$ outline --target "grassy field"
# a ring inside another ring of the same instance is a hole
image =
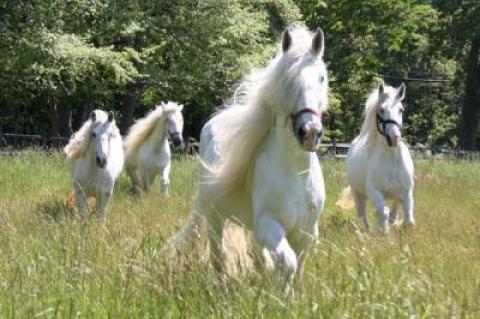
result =
[[[480,164],[442,161],[420,161],[416,163],[415,214],[417,225],[414,229],[396,230],[387,237],[374,233],[355,232],[355,225],[359,224],[353,211],[342,212],[333,205],[345,183],[344,165],[342,161],[327,160],[323,162],[327,191],[327,204],[320,224],[321,238],[307,262],[304,285],[296,289],[295,299],[285,301],[271,279],[255,274],[234,278],[220,285],[206,262],[198,262],[194,253],[185,263],[174,265],[167,261],[161,250],[163,242],[185,223],[196,186],[196,162],[187,158],[173,161],[171,197],[162,199],[158,184],[150,194],[140,199],[130,196],[128,179],[123,174],[117,186],[106,224],[102,227],[92,217],[85,225],[68,214],[64,203],[71,189],[68,169],[62,155],[48,156],[31,152],[17,157],[0,157],[0,317],[117,318],[224,318],[228,317],[293,318],[478,318],[480,314]]]

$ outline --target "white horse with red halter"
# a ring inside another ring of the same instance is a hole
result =
[[[413,204],[413,189],[414,185],[413,174],[414,169],[412,160],[407,146],[401,139],[401,135],[403,107],[402,102],[405,96],[405,85],[395,88],[381,84],[378,89],[374,90],[369,96],[366,103],[365,118],[360,134],[352,143],[347,156],[347,174],[350,187],[344,191],[343,198],[339,201],[340,205],[346,206],[348,196],[352,196],[358,214],[368,228],[368,221],[366,208],[367,198],[375,204],[378,225],[383,233],[389,231],[389,223],[396,224],[402,223],[397,218],[397,211],[400,205],[404,209],[406,224],[414,225]],[[385,204],[385,199],[391,199],[393,204],[391,211]]]
[[[287,288],[294,275],[302,275],[305,258],[318,235],[317,222],[323,209],[325,194],[323,175],[316,152],[323,130],[321,116],[327,105],[328,85],[326,68],[323,61],[324,37],[320,29],[313,35],[305,29],[298,27],[284,32],[280,51],[264,70],[251,74],[237,89],[233,103],[214,116],[204,127],[201,134],[200,154],[199,191],[196,197],[192,222],[177,239],[185,239],[192,235],[202,215],[207,220],[211,255],[211,261],[216,269],[223,269],[224,255],[222,241],[223,228],[227,219],[236,221],[254,232],[257,241],[263,249],[267,263],[282,274]]]
[[[87,198],[91,196],[96,197],[96,212],[98,217],[104,218],[105,216],[107,205],[112,195],[115,182],[123,169],[124,155],[121,136],[115,122],[113,112],[107,113],[101,110],[96,110],[91,113],[90,118],[72,137],[64,150],[68,160],[71,165],[72,179],[76,202],[81,216],[85,217],[88,211],[88,205]]]

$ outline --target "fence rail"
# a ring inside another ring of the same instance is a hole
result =
[[[68,137],[51,137],[40,135],[19,134],[9,133],[0,133],[0,155],[15,155],[20,154],[27,148],[36,148],[43,151],[49,152],[53,152],[57,151],[67,143],[69,139]],[[480,151],[468,151],[456,149],[450,149],[439,147],[428,147],[420,145],[409,146],[409,148],[415,158],[438,159],[455,159],[480,160]],[[324,157],[345,158],[350,146],[349,143],[332,142],[321,144],[319,152],[319,156]],[[199,144],[194,138],[187,138],[181,148],[172,148],[175,153],[195,155],[199,153]]]

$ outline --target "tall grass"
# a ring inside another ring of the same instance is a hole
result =
[[[320,223],[321,239],[308,259],[304,283],[297,288],[293,300],[284,300],[271,279],[259,274],[251,274],[220,283],[208,265],[191,252],[183,264],[171,264],[161,251],[163,242],[185,223],[196,186],[196,161],[184,158],[173,160],[170,198],[162,198],[158,184],[149,195],[137,198],[130,195],[128,179],[123,174],[118,183],[105,225],[100,225],[93,217],[83,224],[66,210],[65,201],[71,190],[68,168],[61,155],[46,155],[30,152],[20,156],[0,158],[0,317],[117,318],[209,318],[213,317],[320,318],[406,318],[451,317],[474,318],[480,315],[480,195],[480,163],[436,162],[421,161],[416,163],[415,214],[418,225],[413,229],[398,229],[386,237],[374,231],[368,233],[356,231],[359,223],[353,211],[342,212],[333,204],[346,183],[343,162],[330,160],[322,162],[327,190],[327,203]]]

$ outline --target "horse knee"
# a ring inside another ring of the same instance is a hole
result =
[[[296,254],[290,246],[286,238],[283,238],[272,253],[273,257],[275,263],[277,268],[287,276],[287,278],[291,276],[296,273],[298,266],[298,260]]]

